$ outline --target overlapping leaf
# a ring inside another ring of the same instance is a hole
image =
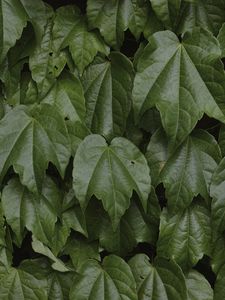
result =
[[[86,102],[87,111],[86,120],[87,126],[91,129],[93,133],[97,133],[102,134],[107,137],[110,137],[114,135],[123,135],[126,127],[126,123],[131,107],[131,94],[132,90],[134,73],[132,64],[129,59],[120,53],[116,52],[112,52],[110,55],[110,61],[104,61],[91,65],[84,74],[82,80]]]
[[[100,36],[95,32],[88,31],[87,25],[85,19],[82,17],[78,8],[74,6],[65,6],[67,7],[62,7],[57,10],[56,15],[54,22],[53,33],[53,44],[56,51],[63,49],[68,46],[74,62],[77,66],[80,73],[82,74],[85,67],[89,65],[92,61],[98,52],[102,53],[106,55],[109,54],[109,49],[104,43]]]
[[[155,105],[160,112],[163,126],[169,138],[171,148],[178,146],[187,136],[192,130],[204,113],[222,122],[225,122],[223,97],[225,90],[225,77],[222,65],[219,60],[221,53],[218,41],[208,32],[202,29],[196,28],[192,32],[186,33],[181,44],[175,34],[169,31],[159,32],[153,35],[148,45],[144,50],[138,62],[133,92],[134,109],[137,120],[148,109]]]
[[[93,300],[98,299],[107,300],[109,299],[118,300],[122,299],[137,300],[136,285],[130,268],[127,263],[120,258],[112,255],[107,257],[103,261],[102,266],[92,259],[82,266],[80,273],[75,279],[70,295],[70,299],[85,300]]]
[[[84,209],[93,194],[99,199],[101,199],[105,210],[107,211],[112,221],[114,230],[118,225],[120,219],[130,204],[130,200],[133,190],[136,191],[145,210],[147,209],[147,201],[150,190],[150,180],[149,169],[146,161],[143,155],[136,146],[124,138],[115,138],[109,146],[101,135],[91,135],[86,137],[79,147],[75,156],[74,162],[73,177],[74,182],[73,185],[76,196]]]
[[[146,255],[142,254],[138,254],[131,259],[129,263],[137,285],[138,297],[139,300],[157,299],[168,300],[187,300],[187,292],[184,275],[178,265],[172,262],[169,262],[165,260],[158,260],[154,265],[150,264],[149,259]]]
[[[0,144],[5,146],[0,148],[0,176],[1,182],[9,167],[13,166],[15,171],[19,174],[22,183],[31,191],[36,192],[41,190],[44,174],[48,166],[49,162],[51,162],[56,166],[62,177],[64,176],[65,169],[69,160],[71,151],[66,126],[63,118],[55,108],[47,104],[43,104],[30,109],[29,109],[24,106],[17,107],[8,113],[0,122]]]
[[[165,134],[161,130],[156,132],[150,142],[146,156],[150,166],[153,171],[154,176],[159,178],[157,183],[162,181],[166,189],[166,195],[168,199],[168,205],[170,210],[176,211],[181,210],[189,205],[194,197],[199,194],[205,199],[209,198],[209,186],[211,182],[212,176],[221,158],[220,150],[216,141],[213,136],[204,131],[200,130],[194,131],[178,149],[171,155],[169,155]]]
[[[193,203],[183,212],[178,213],[174,215],[169,214],[165,208],[161,216],[159,239],[157,245],[157,252],[158,256],[174,259],[177,263],[185,269],[188,269],[196,264],[202,258],[204,254],[210,254],[210,245],[212,240],[211,233],[211,228],[210,213],[208,209],[201,203]]]

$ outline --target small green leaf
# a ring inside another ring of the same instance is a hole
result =
[[[79,270],[83,264],[87,262],[90,259],[94,259],[100,262],[99,246],[97,242],[89,242],[88,240],[71,238],[68,242],[65,247],[64,253],[70,255],[71,259],[76,270]]]
[[[33,236],[32,246],[33,250],[37,253],[39,253],[47,257],[53,262],[52,264],[52,268],[57,271],[62,272],[68,272],[72,270],[68,268],[67,268],[63,262],[61,260],[54,256],[54,255],[48,247],[43,244],[43,243],[39,241]]]

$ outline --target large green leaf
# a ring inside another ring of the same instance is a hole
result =
[[[74,273],[72,272],[63,273],[53,270],[47,260],[38,258],[40,259],[24,260],[20,266],[22,270],[34,276],[39,280],[42,281],[45,285],[44,292],[48,294],[47,300],[65,300],[69,299],[69,292],[73,281]]]
[[[28,300],[26,299],[33,300],[46,300],[48,299],[47,295],[47,291],[45,282],[37,279],[34,275],[27,272],[21,269],[11,268],[7,271],[6,271],[0,282],[0,294],[2,300]]]
[[[97,33],[92,31],[88,31],[87,25],[85,19],[82,17],[78,8],[74,6],[66,6],[58,9],[56,15],[54,22],[53,33],[53,41],[54,48],[58,51],[68,46],[73,59],[80,73],[82,74],[84,70],[92,61],[98,52],[102,53],[106,55],[109,54],[109,49],[101,38]]]
[[[198,0],[196,1],[183,1],[180,12],[180,15],[177,23],[177,29],[176,29],[178,33],[185,32],[191,30],[197,26],[201,27],[210,31],[214,34],[218,34],[218,32],[223,22],[225,21],[224,8],[225,3],[224,0]]]
[[[180,144],[192,130],[204,113],[225,123],[225,117],[222,111],[224,108],[223,97],[225,90],[225,78],[222,64],[219,60],[221,53],[218,41],[207,31],[196,27],[193,31],[185,34],[182,42],[180,43],[176,35],[170,31],[158,32],[153,35],[138,61],[136,76],[134,82],[133,96],[134,106],[134,110],[137,120],[148,109],[155,105],[160,112],[163,126],[169,138],[171,148]]]
[[[4,145],[0,150],[0,179],[2,180],[7,171],[10,166],[13,166],[15,171],[19,174],[22,183],[28,187],[31,191],[36,192],[41,190],[45,169],[47,169],[49,162],[51,162],[56,166],[62,177],[64,176],[65,169],[69,161],[71,149],[67,131],[63,117],[58,112],[55,108],[47,104],[43,104],[29,109],[24,106],[18,106],[8,113],[0,122],[0,144]]]
[[[136,146],[124,138],[115,138],[109,146],[101,135],[90,135],[81,143],[76,153],[74,161],[73,178],[74,182],[73,185],[76,196],[84,209],[93,194],[99,199],[101,199],[105,210],[107,211],[112,221],[114,230],[118,226],[119,220],[129,206],[133,190],[136,191],[145,210],[147,209],[147,201],[150,190],[150,177],[146,159]]]
[[[152,167],[154,176],[160,176],[160,179],[155,182],[157,183],[162,181],[166,189],[166,195],[168,199],[168,204],[171,211],[177,211],[186,207],[190,204],[194,196],[200,195],[205,199],[209,198],[209,184],[210,186],[212,176],[221,158],[220,150],[214,137],[205,131],[201,130],[195,130],[173,154],[169,155],[165,134],[161,131],[157,131],[150,142],[146,156],[150,166],[150,170]]]
[[[132,64],[129,59],[122,54],[117,52],[112,52],[110,55],[110,61],[105,61],[91,65],[86,71],[82,79],[86,101],[87,112],[86,121],[88,127],[95,133],[103,134],[104,136],[123,135],[126,125],[126,121],[130,111],[131,105],[131,94],[132,90],[134,73]]]
[[[178,265],[173,262],[169,262],[165,260],[158,260],[154,265],[150,264],[149,259],[146,255],[142,254],[138,254],[132,258],[129,262],[130,267],[134,276],[137,286],[139,300],[178,300],[187,300],[187,293],[184,276],[181,270]]]
[[[213,300],[213,291],[209,283],[204,276],[200,273],[194,270],[191,270],[186,276],[186,284],[188,292],[188,300]]]
[[[181,266],[185,269],[188,269],[196,264],[202,258],[204,254],[209,254],[211,245],[211,229],[210,212],[204,205],[204,203],[199,202],[194,202],[186,209],[174,215],[168,213],[167,209],[164,210],[161,216],[159,239],[157,245],[157,252],[158,256],[173,259]]]
[[[83,300],[127,300],[125,299],[133,300],[137,300],[136,285],[131,271],[127,263],[120,258],[112,255],[105,258],[101,267],[96,261],[92,260],[83,265],[80,271],[80,275],[76,277],[70,293],[70,299]]]

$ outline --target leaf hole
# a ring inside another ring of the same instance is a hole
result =
[[[49,56],[53,57],[51,56],[53,56],[53,52],[49,52]]]
[[[136,163],[132,160],[131,163],[133,165]]]

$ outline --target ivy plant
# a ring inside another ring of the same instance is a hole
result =
[[[0,230],[0,300],[225,300],[225,66],[225,0],[89,0],[85,1],[39,0],[0,0]]]

